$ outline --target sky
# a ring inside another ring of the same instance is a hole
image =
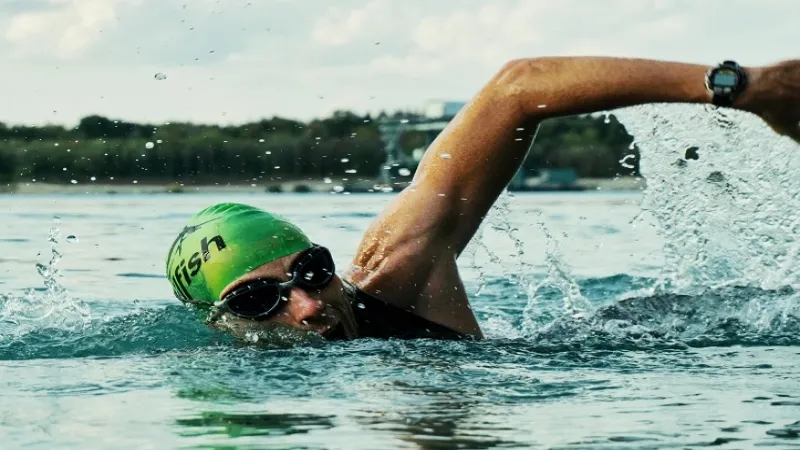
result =
[[[598,55],[664,59],[712,65],[724,59],[735,59],[745,65],[759,65],[800,57],[800,0],[785,0],[249,0],[0,0],[0,122],[13,125],[63,124],[70,127],[86,115],[99,114],[116,119],[157,124],[172,121],[226,124],[243,123],[277,115],[302,120],[326,116],[340,108],[360,113],[402,109],[420,110],[431,99],[468,100],[506,61],[520,57]]]

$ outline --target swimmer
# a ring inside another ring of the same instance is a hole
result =
[[[300,228],[279,215],[247,205],[231,203],[212,205],[193,216],[170,247],[166,261],[167,275],[177,298],[202,312],[209,323],[243,337],[249,332],[294,330],[331,339],[400,338],[479,339],[484,336],[472,310],[456,262],[492,206],[522,164],[540,123],[548,118],[601,111],[647,103],[681,103],[708,104],[745,111],[761,117],[773,130],[800,142],[800,59],[759,67],[742,67],[730,60],[713,67],[655,60],[590,57],[558,57],[513,60],[504,65],[459,113],[428,148],[409,186],[393,198],[367,229],[349,266],[339,275],[325,243],[312,240]]]

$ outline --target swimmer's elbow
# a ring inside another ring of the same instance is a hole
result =
[[[520,86],[531,87],[531,80],[539,83],[553,78],[560,70],[559,58],[537,57],[539,58],[529,58],[513,59],[505,63],[500,69],[494,78],[497,84],[504,86]]]
[[[550,96],[550,89],[556,86],[552,79],[558,72],[557,62],[554,58],[541,58],[530,58],[514,59],[507,62],[501,67],[490,83],[493,91],[505,100],[514,102],[515,105],[529,113],[531,112],[528,106],[532,98],[543,99]]]
[[[552,71],[554,62],[552,58],[543,58],[521,58],[509,60],[500,69],[495,77],[498,82],[505,85],[512,84],[518,84],[534,77],[540,77]]]

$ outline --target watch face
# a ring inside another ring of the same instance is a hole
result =
[[[738,78],[736,73],[728,71],[721,71],[716,73],[713,79],[713,85],[720,87],[733,87],[737,86]]]

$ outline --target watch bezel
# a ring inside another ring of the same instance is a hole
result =
[[[712,104],[719,106],[731,106],[735,100],[746,88],[748,84],[747,74],[741,66],[733,61],[724,61],[724,62],[710,69],[706,72],[705,83],[706,88],[712,95]],[[714,77],[722,71],[729,71],[736,75],[737,80],[734,86],[729,86],[721,87],[713,85]]]

